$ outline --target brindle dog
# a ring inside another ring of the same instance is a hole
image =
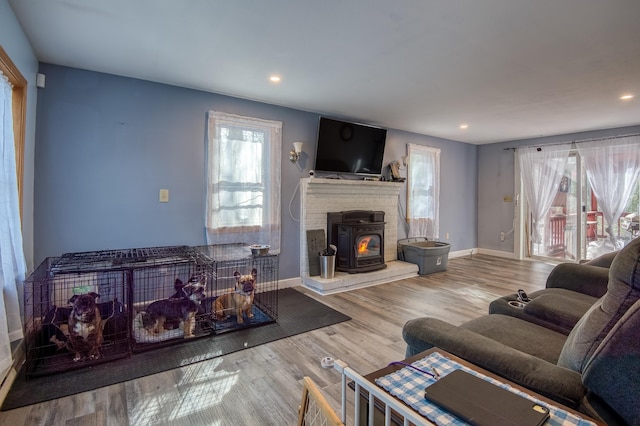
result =
[[[100,312],[95,301],[99,296],[96,292],[91,292],[87,294],[74,295],[69,301],[74,305],[68,320],[69,340],[71,348],[75,353],[74,362],[88,358],[92,360],[100,358],[100,349],[103,342],[103,324]]]

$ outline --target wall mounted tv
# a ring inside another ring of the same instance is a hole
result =
[[[319,125],[315,166],[315,171],[335,173],[348,173],[366,175],[381,175],[387,129],[321,117]]]

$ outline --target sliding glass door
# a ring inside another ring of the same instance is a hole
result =
[[[522,217],[525,225],[520,227],[522,234],[520,240],[523,245],[523,253],[530,256],[564,261],[576,261],[592,259],[608,251],[619,249],[640,234],[639,226],[640,214],[640,180],[636,180],[630,197],[623,212],[608,223],[587,178],[585,169],[577,150],[572,149],[567,162],[562,179],[553,195],[551,206],[537,226],[540,235],[539,242],[534,242],[530,235],[532,227],[536,225],[533,220],[533,215],[525,197],[522,197]],[[617,172],[623,174],[631,174],[632,170],[620,168]],[[607,230],[611,230],[612,236]]]
[[[549,211],[545,214],[542,223],[538,226],[541,236],[540,244],[528,239],[530,246],[528,251],[532,256],[571,260],[579,260],[584,258],[584,229],[583,225],[584,217],[581,206],[584,198],[584,178],[581,172],[579,158],[573,151],[569,156],[562,179],[554,195]],[[526,229],[533,225],[529,223]]]

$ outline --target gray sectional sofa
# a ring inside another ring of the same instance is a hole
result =
[[[581,264],[569,263],[561,263],[552,270],[547,279],[545,289],[533,292],[528,296],[531,300],[527,303],[520,301],[517,294],[511,294],[494,300],[489,307],[489,314],[501,314],[514,316],[525,320],[568,335],[578,321],[597,300],[607,292],[609,268],[617,252],[613,252]]]
[[[477,318],[458,327],[434,318],[418,318],[407,322],[403,328],[403,337],[407,345],[407,356],[411,356],[433,347],[438,347],[520,385],[611,425],[640,425],[640,237],[616,254],[608,270],[606,292],[599,298],[597,291],[590,295],[595,300],[572,327],[566,318],[558,318],[563,327],[552,327],[554,309],[562,310],[562,304],[550,304],[544,318],[532,314],[524,317],[494,313]],[[557,288],[549,286],[548,299],[555,300]],[[576,281],[586,287],[596,287],[581,279]],[[579,265],[588,268],[594,265]],[[571,303],[572,298],[562,303]]]

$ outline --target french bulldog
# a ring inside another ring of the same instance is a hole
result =
[[[251,318],[254,316],[252,310],[257,279],[257,269],[254,268],[250,274],[242,275],[237,271],[233,272],[236,282],[234,292],[224,294],[215,299],[213,306],[214,318],[218,321],[227,319],[231,312],[235,313],[237,319],[237,323],[244,324],[244,315],[246,314],[247,318]]]
[[[158,300],[150,304],[147,308],[142,318],[144,327],[151,333],[156,334],[162,333],[166,329],[176,329],[181,321],[183,323],[184,337],[189,338],[195,337],[196,314],[200,311],[200,302],[205,298],[204,285],[196,279],[192,280],[185,286],[180,279],[176,279],[174,285],[176,292],[171,298]]]
[[[91,292],[86,294],[74,295],[69,300],[73,307],[68,320],[69,341],[70,347],[75,353],[74,362],[86,359],[87,357],[92,360],[100,358],[100,349],[103,342],[103,323],[99,309],[96,304],[96,300],[99,296],[96,292]]]

